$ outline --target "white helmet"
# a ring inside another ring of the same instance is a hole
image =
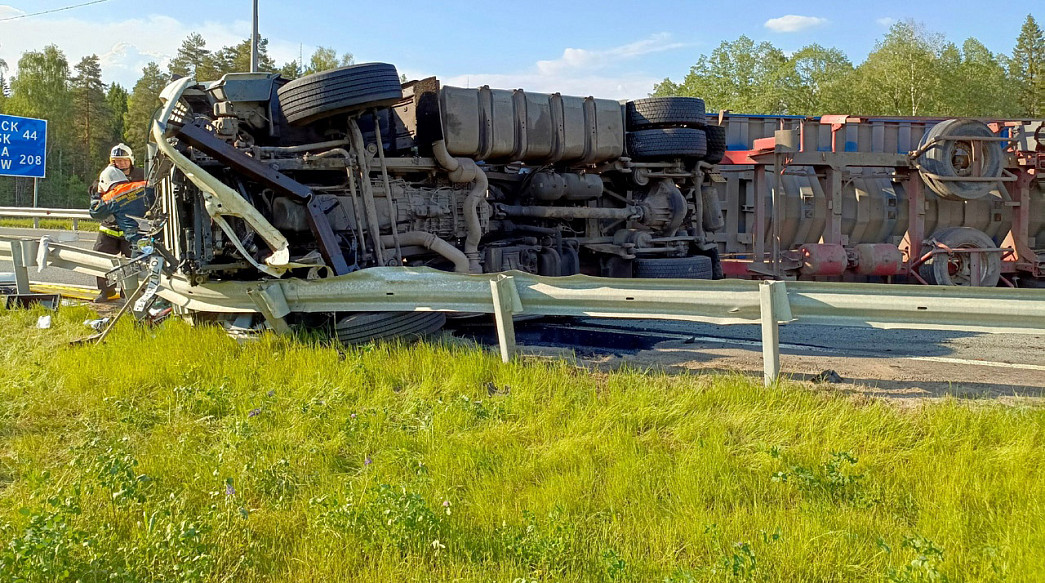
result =
[[[129,159],[132,165],[134,164],[133,150],[124,143],[120,143],[111,149],[110,156],[110,162],[112,162],[116,159]]]
[[[103,169],[98,178],[98,193],[105,193],[114,185],[125,182],[129,180],[123,172],[114,166],[110,165]]]

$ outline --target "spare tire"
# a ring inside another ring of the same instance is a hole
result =
[[[939,253],[932,256],[919,267],[919,273],[926,282],[933,285],[956,286],[973,286],[971,254],[966,252],[957,253]],[[956,227],[938,231],[932,238],[941,244],[953,249],[993,248],[997,247],[996,243],[987,235],[981,231],[968,227]],[[995,287],[1001,279],[1001,252],[989,252],[981,255],[979,280],[982,287]]]
[[[965,176],[1000,177],[1003,165],[1003,152],[1000,142],[994,141],[983,142],[972,139],[953,139],[945,138],[928,147],[919,159],[923,179],[928,186],[941,197],[950,200],[975,200],[987,195],[998,186],[997,182],[985,181],[937,180],[929,174],[952,179]],[[929,144],[933,139],[949,136],[994,138],[998,137],[984,123],[970,119],[950,119],[937,124],[924,135],[921,145]]]
[[[629,155],[637,159],[686,157],[701,158],[707,154],[706,134],[702,129],[690,128],[658,128],[627,132],[627,146]]]
[[[398,73],[393,65],[384,63],[368,63],[349,66],[304,76],[288,83],[278,90],[278,98],[283,112],[290,125],[300,126],[332,116],[373,107],[389,106],[403,97]]]
[[[344,344],[357,344],[379,339],[396,338],[405,338],[410,339],[435,332],[442,328],[446,320],[446,315],[442,312],[361,312],[348,315],[336,322],[334,329],[337,339]]]
[[[710,164],[718,164],[724,156],[726,149],[726,128],[722,126],[713,125],[709,125],[704,128],[706,136],[707,148],[707,152],[703,160]]]
[[[640,259],[634,260],[634,277],[639,278],[668,278],[691,279],[712,279],[714,274],[712,257],[700,255],[691,257],[679,258]]]
[[[706,123],[705,105],[703,100],[695,97],[655,97],[630,101],[625,104],[625,115],[628,129],[638,129],[663,126],[703,127]]]

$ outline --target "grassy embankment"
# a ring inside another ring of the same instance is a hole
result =
[[[73,230],[72,219],[40,219],[39,229],[64,230]],[[24,229],[33,228],[33,219],[13,218],[0,218],[0,228],[17,228]],[[78,220],[78,230],[90,232],[97,231],[99,224],[97,221],[89,220]]]
[[[175,321],[148,332],[124,322],[104,346],[69,347],[67,340],[87,334],[88,309],[63,307],[49,331],[34,328],[41,311],[0,313],[0,580],[9,581],[763,581],[1028,581],[1045,579],[1045,410],[949,400],[911,410],[786,386],[765,389],[753,378],[693,375],[671,376],[633,370],[594,374],[562,362],[500,363],[494,354],[446,344],[380,345],[342,350],[314,341],[270,337],[241,347],[216,329],[191,329]]]

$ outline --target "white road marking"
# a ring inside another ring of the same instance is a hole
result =
[[[908,360],[917,360],[921,361],[971,365],[1010,368],[1028,370],[1045,371],[1045,366],[1028,364],[1011,363],[992,361],[985,361],[965,359],[941,357],[903,357]]]

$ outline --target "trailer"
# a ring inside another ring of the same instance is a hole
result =
[[[1045,271],[1045,120],[946,119],[901,117],[742,115],[723,112],[708,122],[725,140],[725,152],[705,185],[711,188],[704,222],[707,240],[715,243],[725,276],[843,280],[951,285],[1041,287]]]

